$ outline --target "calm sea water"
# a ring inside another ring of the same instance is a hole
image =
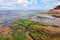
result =
[[[11,20],[21,19],[28,18],[34,16],[36,12],[42,12],[40,10],[36,10],[32,11],[34,10],[24,11],[19,11],[13,10],[15,11],[9,10],[0,10],[0,27],[2,27],[9,26],[11,23],[10,19]]]
[[[36,10],[32,11],[33,10],[25,11],[15,11],[9,10],[5,11],[7,10],[3,11],[1,9],[0,14],[0,27],[3,27],[8,26],[12,23],[10,22],[18,19],[31,18],[31,17],[36,15],[34,14],[37,12],[42,12],[40,10]],[[38,15],[44,17],[46,16],[51,18],[51,16],[49,15],[43,14]],[[44,21],[46,20],[44,19],[43,19]],[[51,22],[49,21],[48,21],[49,23]],[[36,19],[35,17],[34,19]],[[48,20],[49,20],[49,19],[48,18]],[[50,20],[51,20],[51,19],[50,18]],[[55,21],[56,21],[56,20],[55,19]],[[52,22],[53,22],[53,21],[52,20]],[[54,25],[55,25],[55,24],[54,23]]]
[[[2,11],[1,9],[0,14],[0,20],[5,20],[16,19],[27,18],[32,16],[36,13],[34,12],[41,12],[38,10],[31,11],[33,10],[25,11],[18,11],[6,10]]]

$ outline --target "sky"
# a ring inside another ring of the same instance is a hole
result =
[[[60,0],[0,0],[0,10],[48,10],[52,9],[57,6],[60,5]]]

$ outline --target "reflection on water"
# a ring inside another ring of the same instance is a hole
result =
[[[20,19],[32,17],[35,13],[33,12],[40,12],[36,10],[32,11],[17,11],[13,10],[15,11],[9,10],[4,10],[2,11],[1,9],[0,14],[0,27],[3,26],[9,25],[10,24],[10,20]]]
[[[15,19],[19,18],[18,19],[30,16],[34,15],[33,14],[33,12],[25,11],[0,11],[0,20],[6,20]]]

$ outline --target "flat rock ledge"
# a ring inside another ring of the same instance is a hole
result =
[[[39,29],[47,33],[48,34],[53,35],[60,34],[60,28],[54,27],[42,27]]]

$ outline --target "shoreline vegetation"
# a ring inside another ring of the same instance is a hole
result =
[[[0,40],[60,40],[60,26],[51,25],[47,23],[42,22],[37,22],[38,18],[36,21],[32,20],[29,20],[32,18],[28,19],[23,19],[12,21],[11,24],[5,27],[0,28]],[[39,15],[40,14],[45,14],[52,15],[52,16],[58,18],[60,18],[60,14],[59,11],[56,11],[57,9],[58,8],[60,7],[59,5],[57,8],[54,8],[54,10],[51,10],[47,12],[39,12],[35,13]],[[46,20],[44,16],[44,19],[42,17],[42,19],[38,21],[41,21],[43,19],[43,20],[45,19]],[[55,19],[56,18],[54,18],[54,20],[52,18],[53,21],[56,22],[54,21]],[[47,18],[50,20],[51,22],[51,19]],[[39,18],[41,18],[40,16]],[[35,18],[36,18],[36,17],[35,16]],[[50,23],[50,22],[49,21],[49,23]]]
[[[59,37],[60,33],[60,28],[59,27],[55,27],[51,25],[49,25],[45,23],[46,24],[43,23],[35,22],[28,19],[21,19],[23,20],[18,20],[12,23],[9,27],[4,27],[6,28],[1,29],[0,34],[0,39],[3,40],[31,40],[29,39],[34,40],[60,40],[60,35]]]

